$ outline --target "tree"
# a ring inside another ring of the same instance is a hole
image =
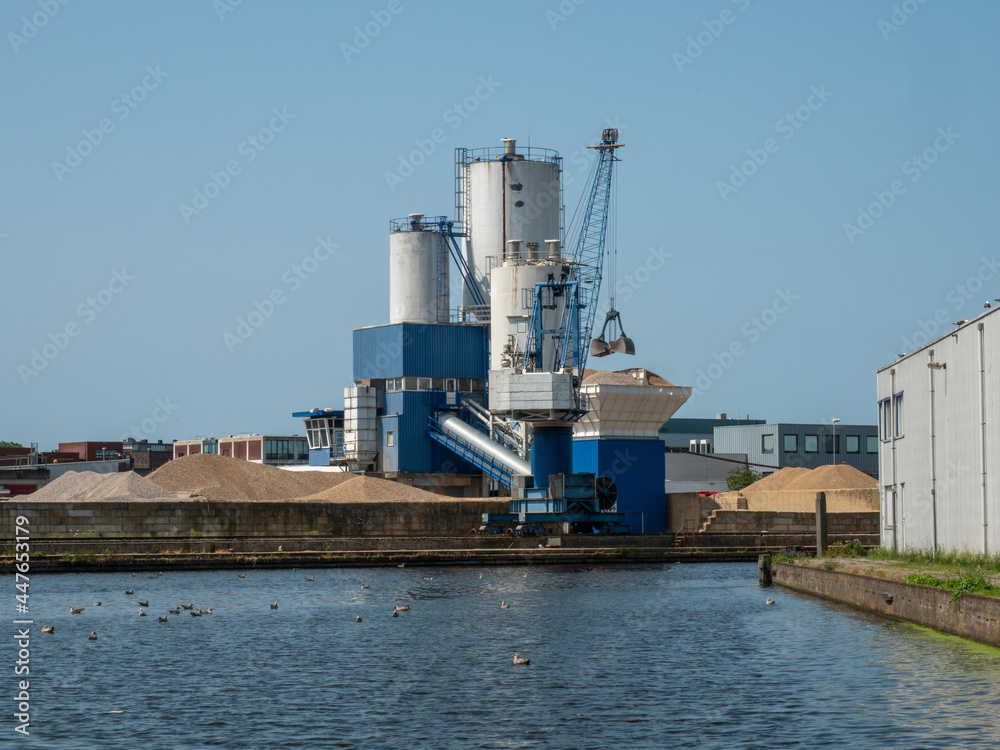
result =
[[[24,447],[19,443],[10,441],[0,441],[0,448],[20,448]]]
[[[730,491],[738,491],[762,479],[763,478],[761,473],[747,467],[735,467],[727,473],[726,481],[727,487]]]

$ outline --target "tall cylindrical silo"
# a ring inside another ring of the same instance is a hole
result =
[[[396,220],[391,223],[389,288],[390,306],[389,322],[444,323],[449,322],[448,278],[449,270],[448,248],[445,239],[435,226],[425,228],[422,214],[412,214],[405,220]]]
[[[546,240],[560,237],[561,221],[561,191],[560,182],[561,160],[557,152],[547,149],[527,149],[519,154],[514,139],[503,139],[503,148],[470,150],[462,172],[467,209],[465,220],[468,235],[464,244],[466,260],[476,279],[480,280],[488,302],[492,293],[490,269],[503,263],[507,241],[518,238],[526,246],[545,248]],[[463,306],[475,305],[472,295],[466,285],[463,292]]]

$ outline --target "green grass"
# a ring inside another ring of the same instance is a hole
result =
[[[939,551],[935,554],[931,550],[919,549],[896,550],[881,548],[872,551],[871,558],[896,562],[909,566],[933,569],[956,574],[971,570],[979,570],[985,575],[1000,573],[1000,554],[990,555],[960,551]]]
[[[1000,588],[985,578],[984,572],[980,567],[957,577],[944,579],[925,573],[909,575],[904,581],[909,584],[913,584],[938,587],[952,592],[955,599],[966,593],[970,593],[996,597],[1000,595]]]

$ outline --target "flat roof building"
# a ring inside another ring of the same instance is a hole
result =
[[[967,551],[993,555],[1000,551],[1000,350],[1000,308],[991,308],[974,318],[954,323],[956,328],[877,371],[878,433],[880,476],[880,519],[883,546],[935,550]]]
[[[749,467],[766,475],[786,467],[801,467],[812,469],[823,465],[846,463],[871,476],[877,476],[879,468],[878,459],[879,451],[877,425],[811,424],[776,423],[720,427],[714,427],[715,452],[746,454]]]

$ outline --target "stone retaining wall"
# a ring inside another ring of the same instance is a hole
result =
[[[774,562],[772,568],[772,583],[794,590],[823,597],[864,610],[907,621],[973,640],[1000,647],[1000,599],[966,593],[956,600],[951,592],[933,587],[913,585],[864,575]]]
[[[760,510],[730,510],[722,509],[713,511],[700,530],[705,533],[733,533],[816,534],[816,512],[795,512]],[[879,530],[879,512],[827,512],[827,528],[829,534],[877,534]]]
[[[423,502],[295,503],[265,502],[142,502],[120,503],[96,502],[57,503],[3,502],[0,508],[7,520],[6,528],[13,528],[16,516],[23,515],[30,520],[29,530],[32,539],[68,537],[155,537],[204,535],[230,537],[259,536],[304,536],[310,534],[347,537],[464,535],[481,525],[481,513],[507,513],[508,501],[479,499]]]

